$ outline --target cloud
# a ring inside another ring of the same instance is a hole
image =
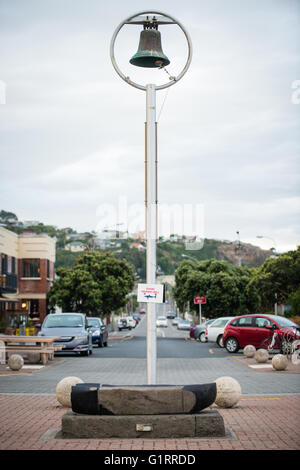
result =
[[[156,94],[158,123],[159,199],[161,203],[199,203],[205,205],[206,236],[231,239],[238,228],[245,238],[253,237],[262,230],[276,238],[278,248],[296,245],[300,235],[296,221],[299,210],[299,136],[300,106],[292,103],[292,83],[299,78],[299,3],[292,0],[286,2],[235,0],[203,2],[163,0],[164,9],[180,19],[192,37],[194,54],[191,66],[185,77],[168,91],[160,91]],[[119,197],[126,196],[131,204],[144,202],[144,141],[145,93],[130,87],[116,75],[109,58],[109,43],[114,30],[121,20],[144,7],[138,1],[105,3],[91,0],[86,4],[76,0],[69,2],[54,0],[48,2],[3,0],[0,6],[3,22],[0,39],[5,46],[0,52],[2,68],[0,79],[6,82],[6,105],[0,105],[1,202],[3,209],[15,211],[20,218],[37,219],[58,225],[73,225],[77,230],[95,229],[97,207],[102,203],[117,203]],[[119,62],[130,75],[144,78],[146,72],[130,66],[125,50],[131,55],[136,52],[140,29],[133,27],[124,32],[117,48]],[[163,51],[171,58],[170,73],[182,65],[185,51],[184,41],[168,25],[162,39]],[[165,80],[167,76],[164,71],[154,71],[150,79]]]

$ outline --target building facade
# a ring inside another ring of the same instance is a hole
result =
[[[52,284],[54,277],[55,249],[55,239],[52,238],[45,234],[25,233],[18,235],[0,226],[0,327],[2,329],[8,326],[15,327],[21,324],[27,324],[30,319],[33,323],[43,321],[44,317],[48,313],[47,294]]]

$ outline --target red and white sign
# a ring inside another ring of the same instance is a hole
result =
[[[164,285],[162,284],[138,284],[138,288],[137,301],[140,302],[144,302],[163,303],[164,301]]]
[[[206,297],[202,296],[196,296],[194,299],[194,304],[206,304]]]

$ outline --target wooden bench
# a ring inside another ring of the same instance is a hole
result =
[[[53,360],[54,354],[55,351],[59,351],[63,348],[61,347],[46,347],[48,348],[43,347],[33,346],[11,345],[7,345],[5,349],[6,354],[11,353],[21,354],[33,353],[37,353],[41,355],[41,359],[43,364],[45,365],[48,361],[49,360]]]
[[[55,337],[50,337],[28,336],[10,336],[12,335],[4,336],[0,336],[0,341],[3,341],[5,345],[5,351],[6,355],[11,352],[19,354],[36,353],[40,354],[43,365],[47,364],[48,360],[52,360],[54,356],[54,351],[59,351],[63,348],[52,343],[59,338]]]

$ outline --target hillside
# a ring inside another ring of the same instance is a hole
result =
[[[1,210],[0,215],[0,224],[9,230],[19,233],[26,231],[36,233],[46,233],[50,236],[56,238],[56,267],[72,267],[76,262],[77,257],[82,251],[98,249],[115,253],[115,257],[125,259],[134,265],[138,279],[145,280],[146,262],[145,245],[143,241],[131,238],[121,239],[112,238],[106,241],[97,239],[97,234],[88,232],[78,233],[70,227],[60,229],[55,226],[47,225],[37,221],[20,222],[14,213]],[[172,275],[184,259],[198,260],[215,259],[228,261],[233,264],[238,264],[238,247],[236,242],[225,241],[209,239],[205,239],[202,250],[186,250],[185,240],[169,241],[160,240],[157,244],[157,256],[158,274]],[[251,267],[258,267],[273,253],[249,244],[240,243],[240,253],[242,264]],[[75,246],[81,251],[73,251]]]

